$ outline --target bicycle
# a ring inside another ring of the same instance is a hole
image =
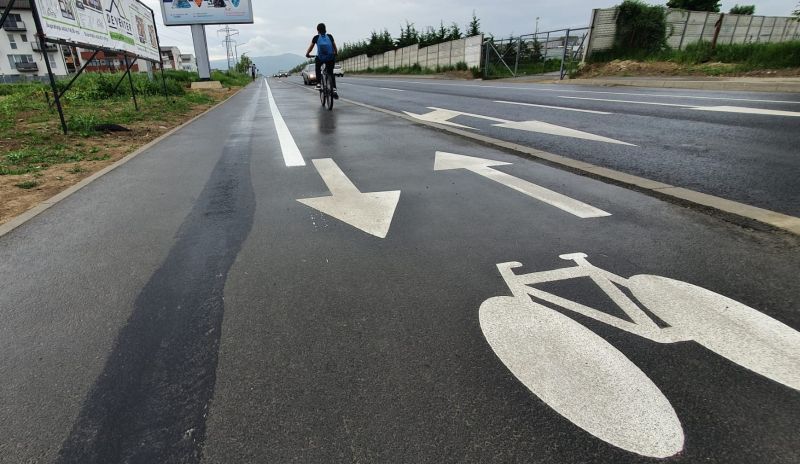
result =
[[[327,63],[321,63],[320,72],[321,75],[317,77],[320,84],[320,100],[323,108],[327,107],[328,110],[332,110],[334,100],[332,83],[329,75],[327,72]],[[310,55],[313,59],[316,55]]]
[[[583,252],[558,256],[574,262],[577,266],[518,275],[512,270],[523,265],[517,262],[500,263],[496,266],[514,296],[494,297],[484,301],[479,310],[480,325],[486,339],[499,358],[519,381],[558,413],[591,434],[617,447],[647,456],[663,458],[671,456],[683,450],[684,435],[681,424],[669,401],[644,372],[607,341],[572,318],[541,303],[546,303],[661,344],[693,341],[750,370],[796,390],[800,390],[800,333],[763,313],[726,297],[688,283],[654,275],[636,275],[627,279],[591,265]],[[537,284],[588,277],[628,316],[627,320],[533,287]],[[640,303],[665,324],[659,325],[641,308]],[[620,287],[628,288],[639,304],[625,294]]]

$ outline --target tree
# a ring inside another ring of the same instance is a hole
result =
[[[800,1],[797,6],[797,8],[792,14],[797,17],[800,18]]]
[[[238,62],[235,67],[236,72],[243,74],[248,74],[253,63],[251,59],[245,54],[242,54]]]
[[[453,22],[450,28],[449,29],[449,33],[447,39],[449,41],[461,39],[463,36],[461,31],[457,23]]]
[[[719,12],[721,1],[719,0],[670,0],[666,3],[668,8],[673,8],[697,11]]]
[[[741,5],[736,4],[735,6],[731,8],[729,12],[730,14],[747,15],[754,15],[755,11],[755,5]]]
[[[476,15],[473,9],[472,19],[467,28],[466,36],[469,37],[475,36],[481,34],[480,27],[480,22]]]

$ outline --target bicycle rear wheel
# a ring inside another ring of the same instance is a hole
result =
[[[325,80],[325,92],[327,96],[326,104],[328,110],[332,110],[334,101],[333,94],[332,81],[329,75],[326,75]]]
[[[321,105],[324,107],[326,106],[326,98],[325,83],[325,79],[326,78],[323,77],[319,78],[319,80],[320,87],[321,87],[319,92],[320,96]]]
[[[571,318],[534,302],[511,297],[495,297],[487,300],[480,306],[479,319],[484,336],[495,353],[518,380],[547,405],[577,426],[598,438],[620,448],[646,456],[664,458],[674,455],[683,449],[684,440],[683,429],[672,406],[656,385],[622,353],[604,339]]]

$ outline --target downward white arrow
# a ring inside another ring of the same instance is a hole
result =
[[[321,176],[332,195],[325,197],[320,197],[296,200],[302,203],[372,235],[383,239],[387,236],[400,195],[400,191],[375,192],[365,193],[360,192],[341,170],[331,158],[311,160],[313,164]]]
[[[509,165],[509,163],[443,152],[436,152],[434,170],[438,171],[442,170],[465,169],[495,181],[522,193],[581,218],[590,218],[610,216],[611,214],[587,204],[548,189],[491,168],[491,166]]]

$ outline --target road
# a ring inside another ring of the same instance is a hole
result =
[[[668,184],[682,187],[794,216],[800,216],[800,200],[796,180],[800,172],[800,159],[797,155],[800,127],[800,96],[793,94],[697,91],[693,90],[487,83],[394,78],[347,78],[341,79],[342,95],[350,99],[395,111],[424,115],[432,113],[431,107],[462,113],[446,121],[469,127],[483,134]],[[611,139],[604,143],[586,143],[586,135],[569,133],[569,129]],[[538,121],[558,127],[538,127],[534,125],[503,125],[502,120],[517,122]]]
[[[508,462],[646,462],[795,463],[800,457],[795,425],[800,414],[800,280],[800,241],[788,233],[749,230],[693,209],[548,166],[514,154],[341,100],[331,112],[320,109],[317,95],[290,81],[259,80],[224,104],[0,238],[0,463]],[[410,90],[397,98],[365,81],[342,80],[342,96],[391,100],[405,111],[421,113],[421,105],[401,101],[426,97]],[[545,150],[589,153],[629,146],[560,136],[526,141]],[[638,145],[645,139],[571,120],[582,123],[571,127]],[[532,117],[515,108],[492,116],[517,121]],[[727,145],[739,160],[748,146]]]

